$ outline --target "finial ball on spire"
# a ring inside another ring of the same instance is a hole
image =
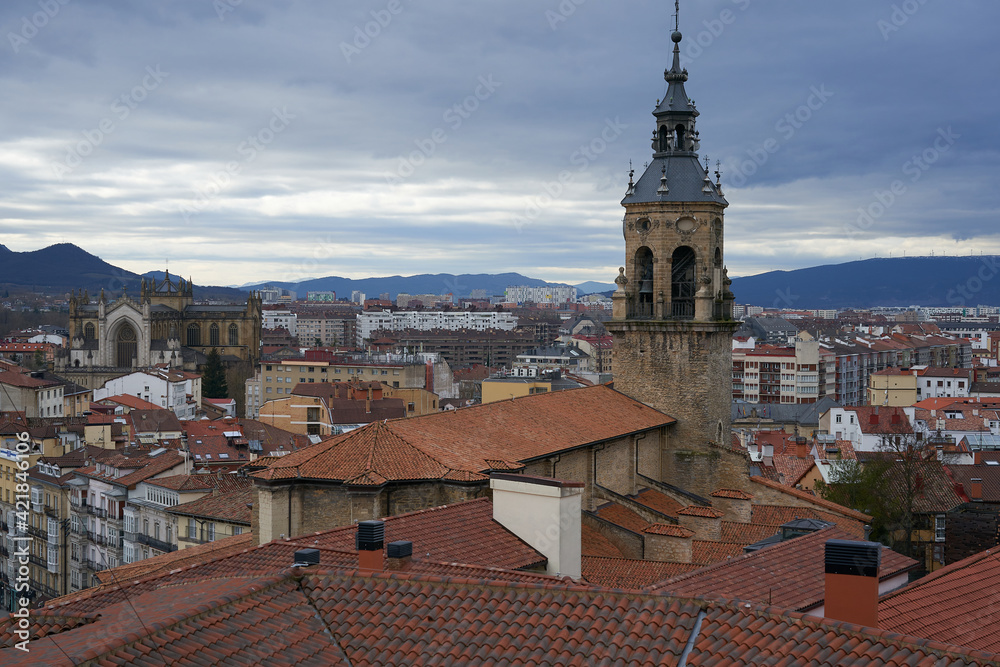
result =
[[[675,44],[682,41],[682,34],[679,30],[674,30],[671,35],[671,39]]]

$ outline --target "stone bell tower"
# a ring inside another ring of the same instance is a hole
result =
[[[718,169],[712,182],[707,162],[699,162],[699,134],[695,126],[699,113],[683,87],[689,75],[680,65],[681,32],[675,29],[671,36],[674,46],[672,67],[664,72],[669,89],[654,111],[653,158],[637,182],[630,181],[623,203],[624,209],[625,264],[615,282],[618,287],[613,296],[613,318],[605,324],[614,337],[612,356],[616,389],[679,420],[671,438],[690,448],[713,441],[720,444],[729,440],[732,381],[731,337],[738,324],[732,320],[732,296],[724,263],[724,211],[728,204],[722,193]]]

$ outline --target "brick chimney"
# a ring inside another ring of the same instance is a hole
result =
[[[975,450],[973,453],[974,460],[973,463],[975,465],[982,465],[982,450]]]
[[[394,541],[387,545],[386,551],[385,570],[399,570],[404,571],[409,569],[412,558],[413,546],[411,541]]]
[[[547,558],[547,573],[579,579],[581,575],[581,522],[583,483],[536,476],[504,473],[492,473],[489,485],[493,493],[493,518]]]
[[[982,502],[982,482],[981,478],[970,478],[969,497],[972,502]]]
[[[879,571],[881,555],[881,543],[841,540],[827,540],[825,547],[825,618],[878,628]]]
[[[679,563],[691,563],[692,559],[693,540],[695,532],[684,527],[671,524],[652,524],[643,530],[644,544],[644,551],[643,556],[645,560]]]
[[[356,546],[358,550],[358,562],[359,570],[371,572],[384,570],[384,556],[383,552],[385,528],[383,521],[370,520],[359,522],[356,535]]]
[[[795,454],[797,458],[807,458],[809,455],[809,448],[807,438],[800,436],[795,438]]]
[[[696,506],[688,506],[678,511],[678,517],[680,525],[691,530],[695,533],[694,539],[717,542],[721,540],[721,519],[724,513],[712,507]]]
[[[723,520],[744,524],[752,522],[752,496],[746,492],[734,489],[719,489],[711,494],[713,505],[724,513]]]

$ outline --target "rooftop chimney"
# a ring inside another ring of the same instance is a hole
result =
[[[800,436],[795,439],[796,458],[807,458],[809,454],[808,442],[806,438]]]
[[[382,571],[384,567],[384,558],[383,551],[385,526],[383,521],[369,520],[359,522],[356,537],[356,546],[358,550],[358,561],[359,569],[363,571]]]
[[[973,452],[974,462],[973,460],[974,465],[982,465],[982,450],[976,450]]]
[[[385,567],[388,570],[408,570],[411,562],[413,548],[412,541],[395,541],[387,544]]]
[[[971,501],[978,502],[982,502],[982,482],[981,478],[972,478],[970,481],[969,497]]]
[[[825,547],[825,616],[830,619],[843,621],[871,627],[878,627],[879,572],[881,551],[880,543],[842,540],[827,540]]]
[[[320,562],[320,553],[318,549],[310,548],[297,550],[294,554],[293,566],[303,566],[318,565]]]
[[[528,475],[492,473],[490,483],[493,494],[493,518],[547,558],[547,573],[579,579],[581,575],[581,522],[583,483]]]

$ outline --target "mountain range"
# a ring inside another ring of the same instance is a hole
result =
[[[1000,303],[1000,256],[880,258],[734,278],[732,287],[737,303],[770,307],[800,309],[922,305],[958,307]],[[162,271],[151,271],[142,276],[114,266],[72,244],[64,243],[34,251],[14,252],[0,244],[0,287],[56,293],[85,288],[93,295],[103,289],[116,295],[124,287],[129,291],[138,293],[140,277],[163,277]],[[199,285],[195,279],[195,298],[243,301],[248,290],[268,285],[294,290],[301,298],[308,291],[334,291],[341,297],[359,289],[370,298],[388,292],[393,298],[399,293],[468,296],[476,289],[490,295],[502,294],[508,285],[560,285],[514,273],[453,275],[444,273],[370,278],[355,280],[332,276],[297,282],[261,282],[236,288]],[[581,294],[612,291],[614,284],[589,282],[576,286]]]

